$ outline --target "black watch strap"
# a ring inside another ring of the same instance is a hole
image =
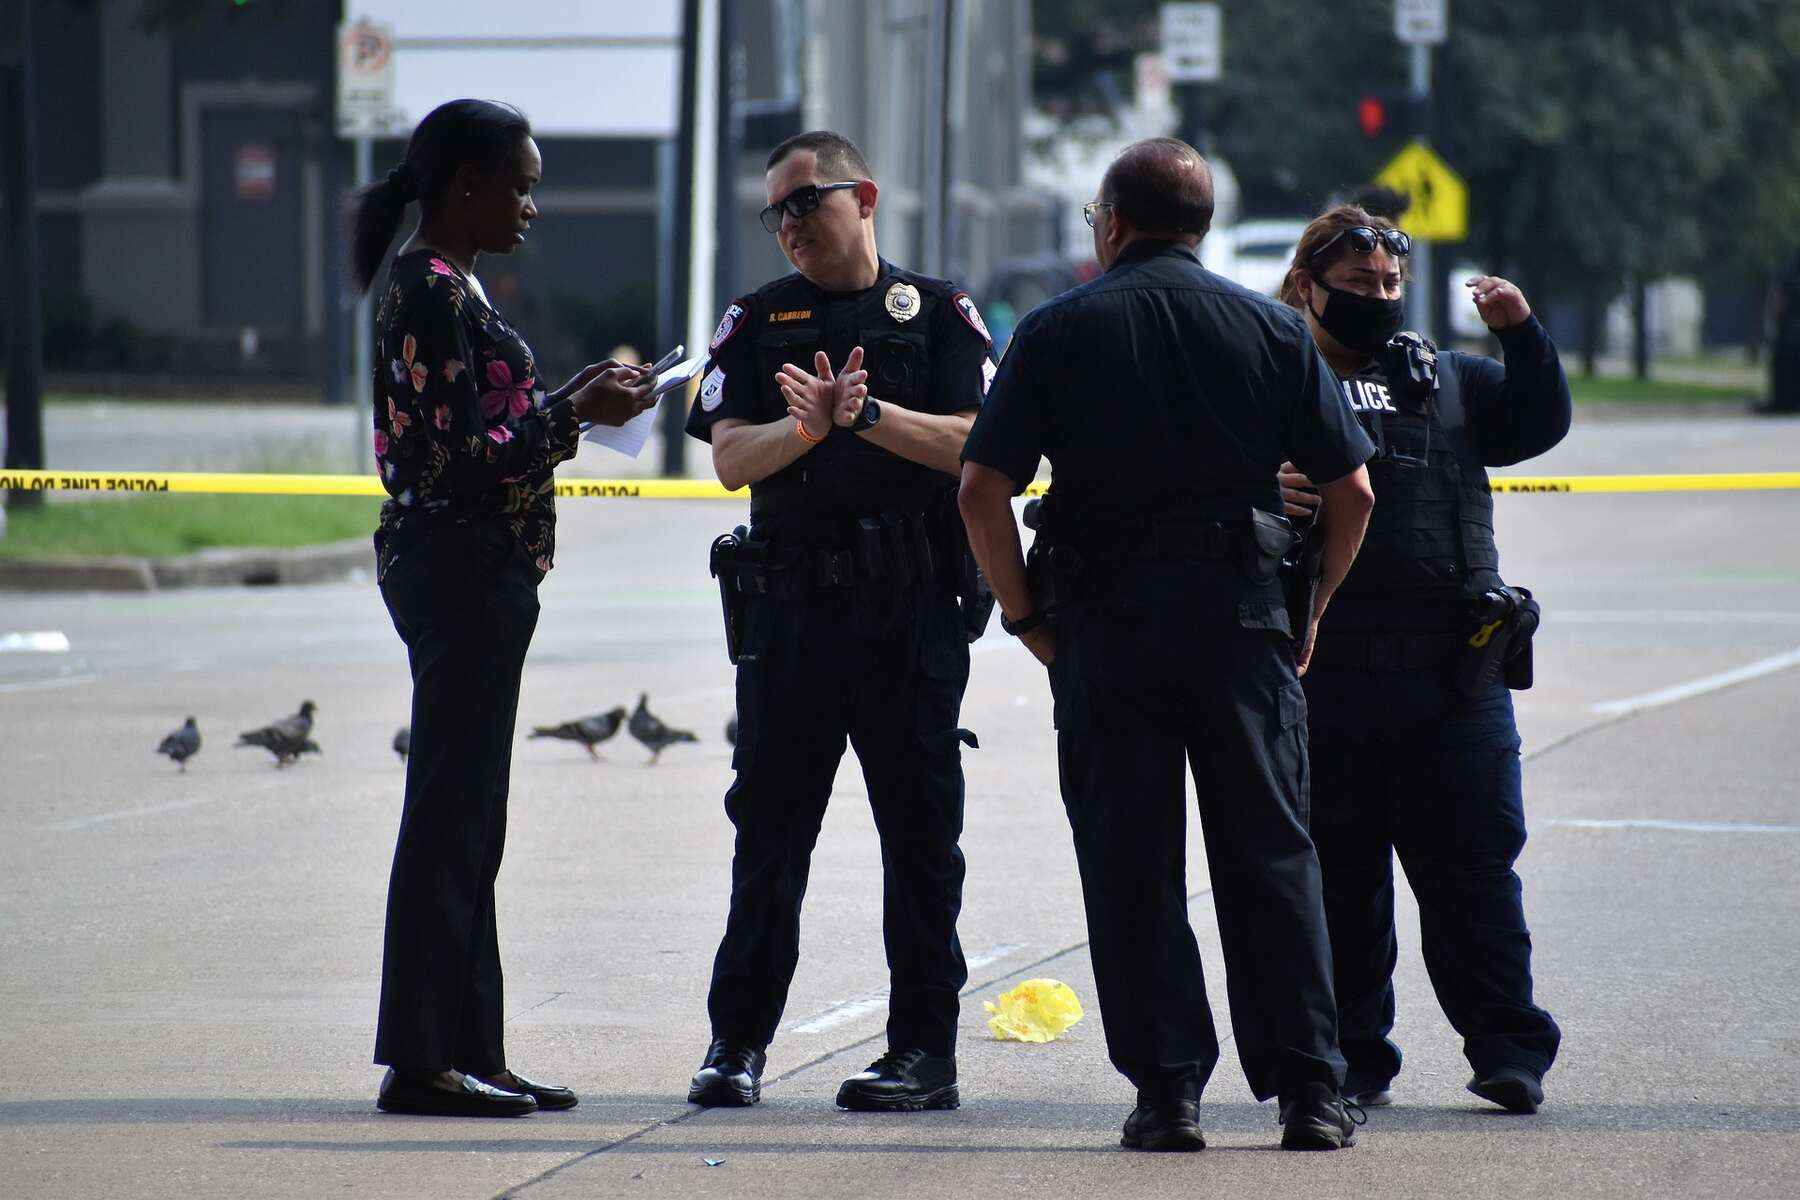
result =
[[[878,401],[872,397],[867,397],[850,427],[852,432],[860,433],[872,428],[879,422],[881,414],[881,407]]]
[[[1041,611],[1036,611],[1015,622],[1009,619],[1002,613],[1001,624],[1003,631],[1009,635],[1018,637],[1030,632],[1042,625],[1046,619],[1046,615]]]

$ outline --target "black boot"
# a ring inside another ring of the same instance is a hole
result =
[[[1308,1083],[1301,1086],[1290,1095],[1280,1098],[1279,1119],[1284,1128],[1280,1147],[1285,1150],[1334,1150],[1354,1145],[1354,1127],[1366,1119],[1360,1107],[1345,1102],[1328,1083]]]
[[[693,1077],[687,1098],[688,1102],[708,1106],[749,1106],[759,1102],[761,1075],[767,1060],[763,1049],[719,1038],[712,1043],[701,1068]]]
[[[845,1081],[836,1098],[837,1106],[858,1111],[914,1111],[959,1108],[960,1102],[954,1058],[930,1055],[919,1049],[901,1051],[890,1050],[871,1064],[869,1068]]]

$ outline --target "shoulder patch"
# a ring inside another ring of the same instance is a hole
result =
[[[722,368],[715,366],[704,379],[699,390],[699,401],[702,411],[711,412],[717,409],[724,401],[724,387],[726,375]]]
[[[971,327],[991,346],[993,340],[979,313],[973,300],[966,292],[958,291],[952,299],[957,310]]]
[[[737,331],[741,326],[747,311],[741,302],[734,301],[726,310],[709,344],[709,352],[716,353]]]

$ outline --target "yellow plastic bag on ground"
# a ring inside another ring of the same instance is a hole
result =
[[[1073,990],[1060,981],[1032,978],[998,996],[998,1003],[984,1000],[984,1007],[990,1015],[988,1025],[995,1039],[1039,1043],[1054,1040],[1083,1017],[1084,1011]]]

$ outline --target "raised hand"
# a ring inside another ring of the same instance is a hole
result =
[[[609,426],[620,426],[654,405],[655,374],[646,366],[624,366],[616,364],[596,372],[570,396],[575,413],[581,420]]]
[[[1506,279],[1495,276],[1476,276],[1465,281],[1465,286],[1472,290],[1472,298],[1482,319],[1490,329],[1497,331],[1519,324],[1531,316],[1531,309],[1518,287]]]
[[[864,358],[864,349],[859,345],[851,350],[846,359],[843,372],[837,381],[837,394],[832,415],[835,424],[848,428],[855,422],[867,397],[867,372],[861,369]]]
[[[840,375],[833,372],[827,355],[821,351],[815,353],[813,373],[791,363],[784,363],[775,378],[788,404],[788,414],[801,423],[810,437],[816,441],[827,435],[833,423],[848,424],[848,420],[838,420],[838,413],[850,404],[851,420],[860,410],[862,399],[866,394],[866,373],[858,369],[863,354],[859,346],[846,358],[846,373]]]

